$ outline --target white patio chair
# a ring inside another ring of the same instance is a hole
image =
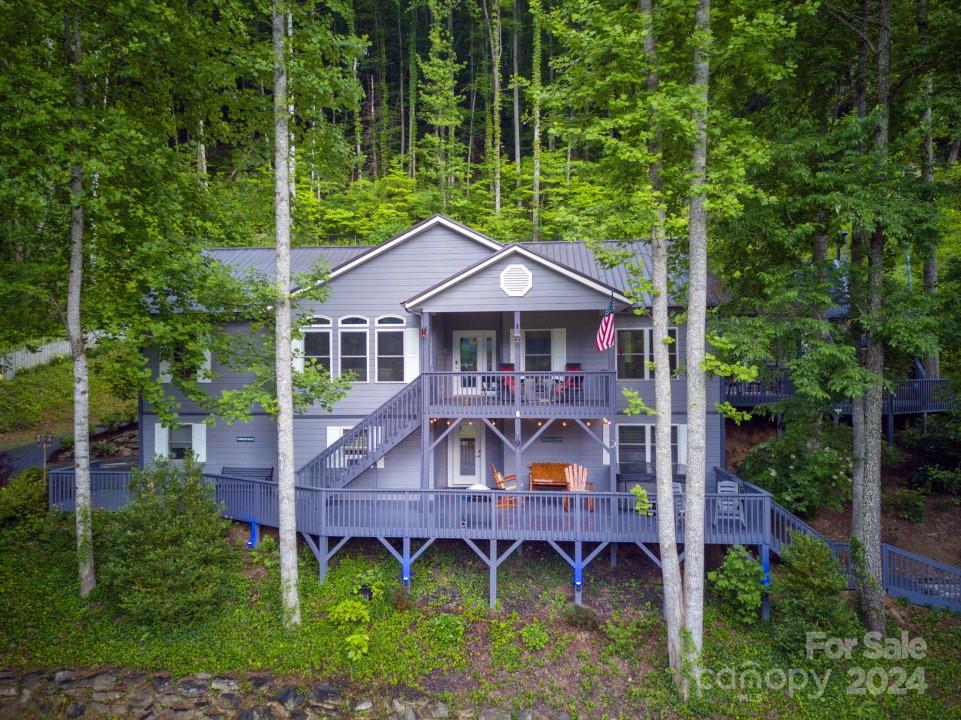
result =
[[[714,525],[717,525],[719,520],[737,520],[741,525],[746,527],[746,523],[743,512],[743,507],[741,501],[736,497],[738,493],[738,486],[735,481],[727,480],[721,480],[717,482],[717,492],[718,496],[715,501]]]

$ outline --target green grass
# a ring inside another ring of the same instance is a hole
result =
[[[902,627],[925,640],[929,650],[924,660],[866,661],[857,655],[850,661],[812,665],[820,673],[832,670],[824,698],[751,687],[715,690],[681,705],[665,671],[664,632],[657,606],[639,601],[606,616],[597,631],[568,627],[561,588],[570,581],[565,564],[550,553],[532,550],[503,564],[499,576],[504,609],[487,610],[485,570],[466,549],[451,543],[432,546],[415,565],[412,597],[408,600],[399,586],[397,562],[371,544],[352,544],[338,555],[323,586],[318,582],[315,562],[308,553],[300,560],[303,627],[289,632],[282,627],[276,558],[271,551],[253,553],[238,547],[230,566],[231,599],[220,611],[190,626],[143,627],[113,614],[103,599],[79,600],[70,516],[52,516],[41,529],[0,528],[0,593],[5,607],[0,616],[0,667],[24,668],[107,665],[169,670],[176,674],[263,671],[351,683],[368,695],[388,686],[418,687],[456,706],[489,704],[518,712],[529,707],[565,709],[575,718],[693,717],[730,718],[944,718],[960,716],[957,678],[961,670],[961,622],[957,616],[900,605],[887,633],[897,637]],[[776,647],[770,625],[742,626],[730,621],[711,604],[706,609],[705,665],[710,669],[756,670],[762,677],[773,669],[808,668],[798,652]],[[354,663],[347,658],[343,634],[327,617],[331,609],[344,599],[355,598],[359,581],[379,587],[365,630],[370,638],[368,654]],[[923,669],[928,689],[922,694],[866,696],[848,694],[850,667]],[[599,602],[615,597],[597,583],[587,589],[586,602]]]
[[[12,379],[0,379],[0,449],[31,442],[35,433],[40,431],[53,433],[70,432],[72,427],[73,395],[72,362],[68,359],[60,359],[48,364],[22,370]],[[90,365],[90,425],[95,426],[110,415],[124,414],[129,417],[135,416],[136,406],[135,400],[117,398],[101,370],[99,360],[93,359]]]

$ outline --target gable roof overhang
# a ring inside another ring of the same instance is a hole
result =
[[[382,243],[372,247],[359,255],[331,269],[326,282],[329,282],[365,263],[387,252],[410,239],[430,229],[438,226],[446,228],[480,244],[495,252],[501,250],[504,246],[495,240],[464,225],[442,215],[437,214]],[[306,289],[302,286],[293,290],[294,295]]]
[[[482,260],[408,299],[402,303],[406,310],[414,312],[423,303],[481,272],[487,268],[509,257],[518,256],[538,264],[562,275],[577,283],[604,295],[613,297],[615,301],[629,307],[633,303],[620,290],[571,268],[518,245],[505,246],[500,252]]]

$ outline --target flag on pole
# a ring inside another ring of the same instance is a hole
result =
[[[610,348],[614,345],[615,332],[614,327],[614,299],[612,295],[606,308],[598,329],[595,342],[597,351],[601,352]]]

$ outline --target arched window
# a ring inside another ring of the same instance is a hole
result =
[[[405,340],[405,334],[404,329],[405,321],[402,317],[390,315],[377,318],[376,323],[376,371],[375,378],[377,382],[404,382]]]
[[[368,352],[369,342],[368,319],[360,316],[349,316],[339,319],[339,374],[351,373],[354,377],[354,382],[368,382]]]

